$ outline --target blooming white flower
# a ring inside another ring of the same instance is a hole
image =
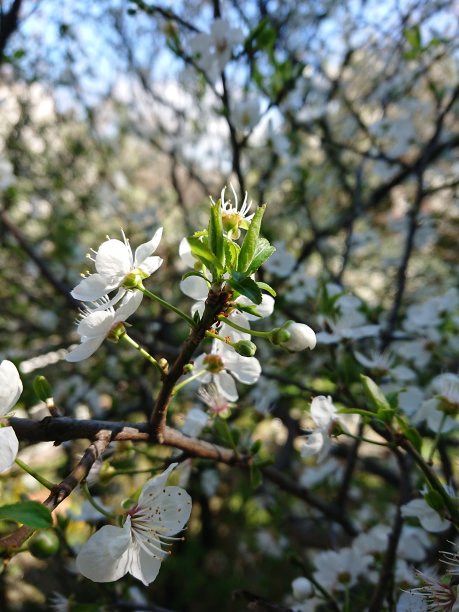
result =
[[[181,430],[184,434],[195,438],[199,436],[204,428],[207,424],[208,420],[208,415],[204,411],[197,407],[193,407],[187,412],[184,423]]]
[[[214,383],[210,383],[207,387],[201,387],[198,391],[198,395],[201,400],[209,407],[213,415],[217,415],[228,412],[230,405],[227,400],[220,392],[216,385]]]
[[[15,365],[8,360],[3,360],[0,364],[0,417],[5,416],[16,403],[22,393],[23,387],[18,371]],[[0,428],[0,473],[8,469],[14,462],[18,452],[19,443],[13,428],[10,426]]]
[[[345,590],[356,583],[358,576],[367,572],[369,567],[373,561],[372,556],[360,553],[360,551],[348,547],[335,551],[327,551],[319,553],[314,560],[315,567],[314,578],[321,586],[330,591],[341,590]]]
[[[161,546],[169,546],[173,536],[185,527],[191,512],[191,498],[185,490],[176,486],[164,486],[171,472],[178,465],[174,462],[166,471],[147,482],[143,488],[136,506],[130,510],[123,527],[107,525],[98,530],[83,546],[76,559],[77,568],[86,577],[95,582],[109,582],[118,580],[128,572],[147,585],[154,581],[159,571],[162,562],[168,554]]]
[[[79,300],[93,302],[115,290],[119,289],[115,297],[111,300],[110,305],[114,304],[124,296],[127,289],[121,286],[127,275],[131,273],[138,274],[143,278],[147,278],[159,268],[163,261],[159,256],[152,256],[158,246],[161,239],[163,229],[161,226],[149,241],[140,245],[133,254],[129,241],[122,231],[124,242],[116,239],[109,239],[101,244],[94,258],[95,266],[97,272],[86,277],[75,287],[71,293],[74,298]]]
[[[218,75],[224,68],[231,58],[232,52],[232,48],[236,45],[241,44],[244,40],[243,33],[237,28],[233,27],[224,19],[218,18],[211,24],[210,33],[200,33],[194,36],[190,41],[190,47],[198,65],[212,80],[216,79]]]
[[[216,340],[212,346],[212,350],[210,354],[203,354],[197,357],[195,361],[195,370],[197,374],[202,370],[202,374],[198,376],[198,380],[204,383],[208,383],[213,382],[221,395],[231,401],[235,401],[239,398],[234,378],[245,384],[251,385],[257,381],[261,373],[261,365],[255,357],[244,357],[238,354],[231,348]]]
[[[231,118],[233,123],[236,128],[242,131],[246,131],[252,129],[257,123],[260,117],[260,101],[256,98],[250,98],[252,99],[242,100],[237,102],[232,105],[231,112]]]
[[[292,590],[294,598],[300,601],[307,598],[312,595],[314,590],[311,581],[304,577],[298,577],[292,581]]]
[[[101,345],[114,327],[123,322],[136,311],[142,300],[143,294],[138,291],[133,292],[129,292],[123,299],[120,306],[117,310],[110,306],[105,310],[100,310],[99,305],[92,309],[87,309],[83,310],[83,316],[78,325],[77,330],[81,338],[81,344],[72,350],[65,356],[65,360],[69,362],[77,362],[85,359],[92,355]],[[102,305],[108,306],[108,299],[102,300]]]
[[[310,434],[300,447],[300,453],[303,458],[318,454],[317,461],[320,462],[327,456],[331,443],[330,438],[337,423],[341,427],[346,430],[360,419],[358,415],[346,414],[340,414],[334,405],[330,396],[317,396],[312,400],[311,407],[311,417],[318,428]]]
[[[348,295],[343,295],[337,300],[336,304],[340,311],[340,317],[335,320],[326,320],[326,325],[332,331],[325,331],[317,333],[317,340],[323,344],[331,344],[339,342],[342,340],[357,340],[366,337],[373,337],[379,334],[380,329],[380,325],[371,324],[367,324],[367,320],[360,310],[362,304],[360,300],[354,296]]]
[[[427,531],[435,533],[444,531],[446,529],[450,526],[450,522],[444,519],[430,506],[427,503],[424,499],[414,499],[401,507],[401,515],[404,517],[414,517],[418,519],[422,527]]]
[[[289,277],[296,265],[296,259],[286,248],[285,241],[274,241],[273,245],[276,249],[272,256],[264,263],[264,269],[273,274],[281,278],[285,278]],[[286,297],[289,299],[287,294]]]
[[[226,186],[222,189],[220,198],[222,215],[222,221],[224,230],[227,232],[229,237],[238,238],[239,236],[239,228],[248,229],[248,223],[254,217],[254,213],[249,213],[252,206],[252,201],[248,201],[248,195],[246,191],[241,207],[239,207],[237,194],[232,184],[229,184],[233,193],[234,202],[230,199],[225,199]],[[211,201],[215,204],[215,203],[211,197]]]

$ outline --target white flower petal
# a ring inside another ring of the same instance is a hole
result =
[[[72,363],[84,360],[90,356],[100,347],[104,340],[106,336],[99,336],[99,337],[83,340],[81,344],[76,347],[65,356],[65,360]]]
[[[148,553],[136,543],[129,550],[129,558],[128,571],[136,578],[141,581],[147,586],[154,581],[158,574],[161,566],[161,559]],[[152,537],[152,543],[159,547],[160,547],[160,542],[156,539]]]
[[[126,321],[138,308],[143,298],[143,293],[137,289],[133,291],[129,291],[123,299],[118,310],[117,310],[115,318],[115,322]]]
[[[114,322],[115,315],[113,310],[101,310],[92,312],[81,320],[77,328],[77,330],[80,336],[86,338],[94,338],[102,336],[105,338]]]
[[[311,405],[311,416],[317,426],[323,429],[327,428],[336,416],[337,411],[330,396],[327,397],[323,396],[318,396],[313,399]]]
[[[112,281],[118,280],[120,282],[131,270],[133,266],[132,253],[130,248],[124,243],[116,239],[112,239],[106,241],[100,246],[95,259],[95,264],[97,272],[106,279]]]
[[[225,354],[224,359],[225,368],[230,371],[233,376],[242,383],[250,385],[255,383],[261,375],[261,367],[259,361],[254,357],[244,357],[234,353],[234,357]]]
[[[207,282],[203,278],[196,276],[189,276],[180,282],[180,288],[183,293],[194,300],[203,301],[206,299],[209,291],[209,287]]]
[[[76,559],[76,564],[79,571],[86,577],[95,582],[107,582],[116,581],[127,573],[130,564],[131,524],[129,516],[123,528],[108,525],[103,527],[94,534],[89,539],[83,546]]]
[[[94,301],[104,296],[107,292],[107,280],[103,278],[100,274],[92,274],[87,277],[83,278],[77,286],[72,290],[71,294],[75,299],[85,301]]]
[[[163,472],[147,481],[142,489],[138,500],[138,504],[140,507],[144,507],[152,497],[155,492],[162,489],[167,481],[172,471],[177,467],[178,463],[174,463],[170,464],[168,468]]]
[[[187,239],[183,238],[180,243],[179,248],[179,255],[183,262],[190,268],[194,268],[194,266],[197,261],[197,259],[192,255],[190,246]]]
[[[247,313],[243,313],[248,321],[257,320],[260,318],[264,318],[271,315],[274,309],[275,300],[269,295],[263,294],[261,304],[256,305],[250,300],[244,296],[242,296],[237,299],[237,303],[255,307],[256,312],[260,315],[260,317]]]
[[[159,269],[163,262],[163,259],[157,256],[153,256],[145,259],[138,268],[142,271],[149,276]]]
[[[167,486],[167,487],[151,490],[146,495],[143,491],[143,501],[140,505],[145,513],[149,513],[150,524],[155,530],[159,536],[164,535],[168,536],[173,535],[179,532],[184,528],[190,517],[192,505],[191,498],[184,488],[173,486]]]
[[[16,458],[18,451],[18,439],[12,427],[0,428],[0,473],[1,473],[10,468]]]
[[[3,360],[0,365],[0,416],[6,415],[16,403],[22,393],[23,387],[17,368],[10,360]]]
[[[227,372],[223,371],[213,377],[214,382],[220,394],[230,401],[237,401],[238,397],[237,387],[233,378]]]
[[[312,456],[318,454],[323,448],[326,436],[322,430],[316,430],[307,436],[307,438],[301,446],[300,451],[301,456],[304,458]]]
[[[161,240],[163,229],[161,226],[155,233],[150,241],[142,244],[137,248],[135,252],[134,263],[134,267],[140,267],[144,270],[144,263],[156,250]]]

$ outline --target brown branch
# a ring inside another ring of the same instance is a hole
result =
[[[97,434],[94,440],[86,450],[82,458],[67,477],[53,489],[43,504],[52,511],[69,496],[72,491],[85,479],[94,463],[102,454],[110,442],[112,433],[108,430],[100,430]],[[26,526],[23,526],[14,532],[0,539],[0,549],[5,549],[18,548],[32,535],[35,530]]]
[[[210,289],[204,312],[198,324],[190,331],[190,335],[184,343],[178,356],[168,373],[164,376],[162,385],[152,412],[151,423],[152,438],[162,444],[165,438],[166,422],[166,416],[168,407],[172,399],[175,385],[179,378],[183,375],[185,366],[189,363],[192,356],[197,348],[204,338],[206,332],[217,320],[217,316],[224,311],[227,304],[231,296],[231,292],[227,291]]]

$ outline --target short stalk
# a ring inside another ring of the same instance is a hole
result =
[[[153,293],[148,290],[142,285],[135,287],[138,289],[145,295],[154,301],[155,301],[164,307],[176,313],[180,317],[186,321],[191,327],[195,326],[194,320],[188,315],[170,303]]]
[[[114,516],[108,512],[97,503],[92,496],[90,492],[86,481],[80,482],[80,487],[84,496],[89,503],[100,513],[108,518],[113,520]]]
[[[55,484],[48,480],[42,476],[35,470],[26,464],[20,459],[16,457],[15,463],[22,469],[43,485],[45,487],[51,491],[55,488]]]
[[[207,329],[206,333],[206,337],[214,338],[215,339],[219,340],[225,344],[226,344],[234,348],[236,344],[230,341],[226,338],[222,336],[217,333]]]
[[[119,337],[120,340],[122,340],[134,348],[148,361],[160,372],[161,376],[163,376],[164,372],[163,368],[161,366],[156,359],[155,359],[143,348],[133,339],[124,331]]]
[[[171,394],[174,395],[180,390],[191,382],[195,380],[204,374],[204,373],[208,371],[204,369],[191,376],[180,383],[179,383],[173,387],[172,392]]]
[[[366,438],[367,437],[358,436],[354,435],[349,432],[345,431],[340,432],[346,436],[355,440],[357,440],[361,442],[365,442],[370,444],[382,446],[388,448],[392,448],[395,446],[394,445],[387,443],[380,442]]]

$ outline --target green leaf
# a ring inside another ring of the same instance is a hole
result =
[[[216,204],[211,204],[210,209],[210,217],[208,229],[208,237],[209,247],[211,251],[216,257],[223,268],[225,264],[225,255],[224,238],[220,198]]]
[[[443,510],[445,506],[445,503],[443,498],[439,492],[435,490],[431,489],[424,495],[424,499],[428,505],[436,511],[439,512]]]
[[[50,384],[44,376],[40,375],[41,376],[36,376],[33,382],[33,388],[36,395],[40,400],[46,402],[47,399],[51,398],[53,394]]]
[[[245,277],[234,272],[233,273],[233,277],[227,280],[227,283],[240,294],[243,295],[256,304],[260,304],[262,301],[262,294],[260,289],[255,281],[249,277]]]
[[[404,29],[404,34],[405,38],[411,47],[413,51],[418,51],[422,50],[421,35],[419,24],[410,28]]]
[[[192,276],[196,276],[201,278],[210,284],[210,282],[209,280],[203,273],[196,270],[189,270],[191,271],[187,271],[182,277],[182,280],[184,280],[189,277]]]
[[[237,271],[240,272],[246,273],[253,260],[258,242],[261,224],[262,219],[266,208],[266,203],[265,205],[258,207],[251,222],[246,234],[239,254]]]
[[[39,502],[31,501],[26,501],[0,507],[0,519],[5,520],[9,520],[24,524],[34,529],[48,528],[52,526],[52,519],[50,510]]]
[[[413,445],[418,452],[421,452],[422,444],[422,438],[416,428],[411,427],[407,427],[403,432],[405,436]]]
[[[386,398],[376,383],[369,377],[361,374],[360,377],[362,383],[367,397],[375,410],[385,415],[390,411],[392,413],[394,412]]]
[[[233,269],[237,269],[238,259],[240,248],[235,242],[225,237],[225,250],[227,266],[230,270]]]
[[[219,275],[222,271],[221,266],[215,255],[210,251],[205,242],[195,237],[188,237],[187,240],[190,246],[193,256],[203,263],[211,272],[216,271]]]
[[[270,244],[268,240],[263,237],[259,237],[256,245],[255,250],[252,261],[247,270],[247,274],[252,274],[257,271],[260,266],[275,252],[276,248]]]
[[[263,289],[268,293],[274,298],[278,295],[277,294],[275,290],[268,284],[263,282],[257,281],[257,285],[261,288],[259,289]]]

